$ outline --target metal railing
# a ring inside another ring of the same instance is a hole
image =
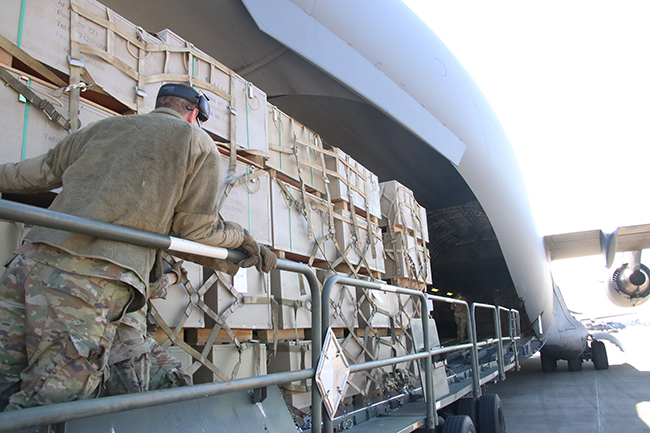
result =
[[[38,407],[0,413],[0,432],[7,432],[50,424],[54,424],[81,418],[100,415],[205,397],[287,383],[293,381],[314,378],[322,347],[322,329],[320,285],[313,269],[307,265],[279,259],[277,269],[300,273],[307,277],[312,297],[312,368],[293,372],[286,372],[224,382],[110,397]],[[0,218],[30,224],[42,226],[154,248],[163,249],[173,252],[184,252],[233,261],[239,261],[245,257],[243,252],[208,246],[167,236],[90,220],[4,200],[0,200]],[[312,405],[313,433],[320,433],[322,414],[322,402],[320,393],[312,392]]]
[[[367,289],[415,296],[421,299],[421,308],[424,342],[424,353],[387,359],[390,363],[385,364],[375,361],[365,363],[355,364],[351,372],[369,370],[380,366],[401,363],[404,358],[413,359],[424,359],[425,382],[424,387],[426,406],[426,427],[432,429],[439,423],[435,409],[435,397],[433,383],[433,366],[430,347],[428,316],[427,295],[417,290],[403,288],[375,282],[359,280],[338,275],[334,275],[327,279],[323,287],[322,295],[323,299],[322,308],[323,329],[329,328],[329,303],[324,301],[330,299],[332,289],[337,285],[344,285]],[[332,420],[326,416],[323,420],[324,433],[329,433],[333,431]]]
[[[472,360],[473,393],[476,398],[481,394],[478,360],[478,348],[494,342],[490,340],[477,342],[475,314],[477,307],[494,309],[500,369],[504,368],[503,357],[503,339],[500,324],[500,314],[506,310],[509,315],[509,336],[505,338],[514,344],[519,333],[519,312],[485,304],[473,304],[471,309],[466,301],[425,294],[417,290],[335,275],[326,280],[321,293],[319,283],[314,270],[307,265],[279,259],[277,269],[304,274],[310,286],[312,301],[312,368],[221,382],[135,394],[131,394],[45,406],[0,413],[0,433],[52,424],[62,423],[76,419],[142,408],[282,384],[305,379],[315,380],[316,369],[320,360],[323,339],[328,328],[330,319],[329,304],[332,289],[337,285],[345,285],[386,292],[409,295],[420,299],[424,344],[423,351],[416,353],[351,365],[349,372],[353,373],[415,360],[423,360],[425,379],[423,385],[426,403],[426,427],[433,429],[438,423],[433,377],[433,356],[470,348]],[[63,230],[175,252],[184,252],[238,262],[244,257],[242,252],[212,247],[172,237],[90,220],[4,200],[0,200],[0,218]],[[467,312],[469,343],[430,349],[429,316],[427,300],[464,305]],[[322,398],[319,392],[312,392],[312,433],[321,433],[321,423],[325,433],[331,433],[333,429],[332,420],[323,416]]]

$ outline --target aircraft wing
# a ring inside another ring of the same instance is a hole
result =
[[[603,254],[607,261],[608,267],[610,267],[615,253],[619,252],[638,251],[650,248],[650,224],[620,227],[611,234],[607,234],[600,230],[593,230],[544,236],[544,242],[548,261],[594,255]]]

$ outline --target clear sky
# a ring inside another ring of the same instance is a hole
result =
[[[518,156],[527,184],[536,221],[541,234],[547,234],[650,223],[650,201],[645,196],[650,180],[648,173],[650,165],[650,1],[601,1],[551,0],[542,2],[522,0],[404,0],[407,4],[430,26],[473,77],[496,112]]]
[[[650,223],[650,198],[646,198],[650,184],[650,0],[601,1],[563,0],[532,1],[522,0],[404,0],[434,31],[472,76],[496,112],[517,154],[527,185],[535,219],[541,235],[596,229],[610,231],[619,226]],[[553,262],[552,269],[569,307],[593,315],[631,311],[614,307],[607,300],[602,287],[603,269],[601,257]],[[640,311],[650,312],[649,301]],[[648,262],[650,253],[646,250],[644,262]]]

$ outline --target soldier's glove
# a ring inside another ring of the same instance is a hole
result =
[[[187,272],[182,266],[184,261],[180,260],[176,262],[172,265],[172,266],[168,273],[173,273],[177,276],[177,280],[176,284],[181,284],[183,281],[183,276],[187,276]]]
[[[245,258],[238,263],[239,267],[247,268],[256,265],[260,259],[260,249],[259,245],[255,240],[248,232],[247,230],[244,230],[244,240],[238,249],[247,253],[249,257]]]
[[[240,267],[235,263],[223,260],[186,253],[174,252],[174,255],[185,260],[199,264],[203,266],[211,269],[215,271],[224,272],[230,275],[234,275],[238,272]]]
[[[261,245],[260,248],[260,254],[261,258],[256,265],[258,272],[268,273],[277,266],[277,256],[268,247]]]

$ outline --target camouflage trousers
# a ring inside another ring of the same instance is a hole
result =
[[[466,313],[464,311],[462,312],[454,313],[454,317],[457,327],[457,336],[460,344],[465,341],[467,337],[467,326],[468,326]]]
[[[0,408],[15,409],[83,399],[95,396],[107,369],[109,354],[116,331],[133,296],[133,289],[128,284],[118,281],[75,274],[35,261],[27,255],[18,255],[9,263],[0,283]]]
[[[182,364],[159,345],[152,337],[147,335],[146,306],[143,309],[127,314],[122,324],[118,327],[109,357],[109,376],[105,383],[105,395],[115,395],[191,385],[191,377],[182,371]]]

